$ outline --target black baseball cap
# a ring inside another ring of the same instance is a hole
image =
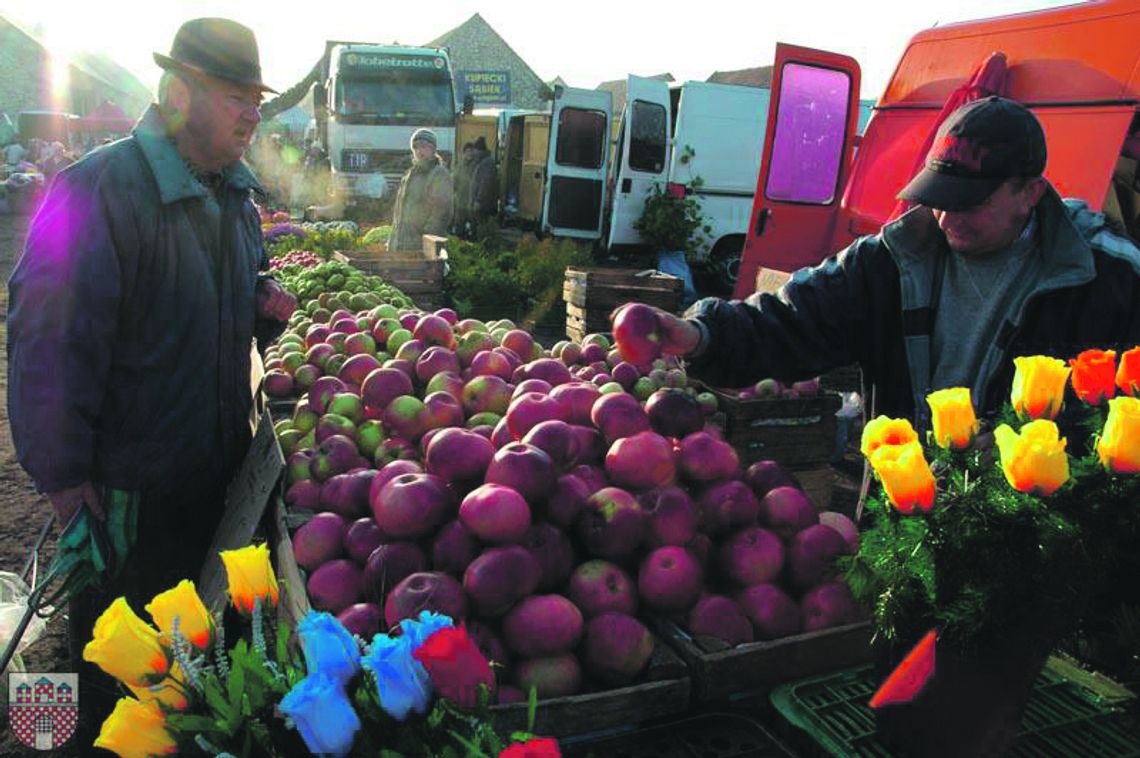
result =
[[[947,117],[937,132],[923,168],[899,194],[898,198],[944,211],[964,211],[983,203],[1006,179],[1041,176],[1045,168],[1047,151],[1044,133],[1039,121],[1029,109],[1013,100],[992,96],[962,106]]]

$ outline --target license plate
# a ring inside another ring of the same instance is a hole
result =
[[[356,170],[360,171],[367,170],[370,164],[370,156],[368,152],[364,151],[344,151],[344,162],[346,170]]]

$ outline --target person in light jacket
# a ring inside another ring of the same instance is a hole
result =
[[[413,155],[413,164],[401,179],[394,207],[393,226],[388,248],[394,251],[417,250],[422,248],[422,235],[428,234],[445,236],[448,232],[453,214],[453,193],[451,176],[437,153],[437,137],[430,129],[421,128],[414,131],[410,142]]]

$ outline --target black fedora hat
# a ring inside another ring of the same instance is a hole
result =
[[[155,62],[164,69],[182,69],[200,72],[225,80],[247,85],[253,85],[270,92],[278,92],[262,82],[257,43],[253,33],[249,28],[232,20],[221,18],[201,18],[185,22],[176,33],[169,56],[154,52]]]

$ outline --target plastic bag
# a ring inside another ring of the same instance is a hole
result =
[[[23,580],[17,574],[10,572],[0,572],[0,650],[6,648],[14,635],[26,610],[30,590]],[[46,620],[34,614],[20,641],[8,670],[21,672],[26,671],[20,655],[23,651],[42,637],[46,629]]]
[[[683,282],[682,298],[681,305],[682,309],[696,301],[697,295],[691,271],[683,251],[659,251],[657,255],[657,270],[681,278]]]

